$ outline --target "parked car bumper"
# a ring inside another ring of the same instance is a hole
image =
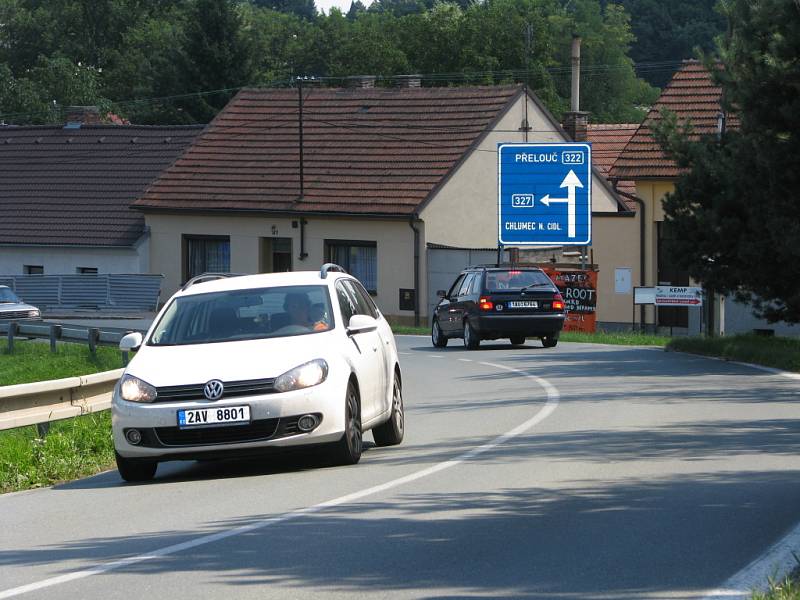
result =
[[[536,337],[555,334],[562,330],[566,314],[562,313],[551,313],[553,314],[532,315],[492,314],[482,315],[473,322],[473,326],[482,339],[492,339],[515,336]]]

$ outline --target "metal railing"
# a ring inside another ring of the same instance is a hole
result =
[[[47,428],[41,424],[109,409],[113,390],[124,369],[117,370],[88,375],[34,383],[0,386],[0,430],[36,424],[43,435]],[[16,338],[49,339],[51,352],[56,352],[58,342],[85,342],[93,354],[98,346],[118,346],[120,341],[129,331],[125,330],[108,331],[100,328],[37,322],[11,322],[0,324],[0,334],[6,337],[8,351],[13,352]],[[121,352],[122,366],[127,364],[128,352]]]
[[[121,309],[151,311],[157,310],[163,274],[91,274],[65,275],[0,275],[0,285],[8,286],[27,303],[42,308],[55,308],[70,309],[74,308]]]
[[[38,425],[109,409],[114,388],[124,369],[116,370],[77,377],[0,387],[0,430],[8,429],[30,425]]]
[[[58,341],[83,343],[87,343],[90,352],[94,354],[98,346],[118,346],[122,338],[128,333],[135,331],[145,331],[133,329],[106,329],[102,328],[31,321],[13,321],[0,324],[0,335],[6,338],[8,352],[14,352],[15,338],[34,339],[49,339],[51,352],[56,352]],[[122,366],[127,366],[128,352],[121,352]]]

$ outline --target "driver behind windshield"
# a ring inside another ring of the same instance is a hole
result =
[[[289,316],[290,324],[306,327],[315,331],[320,331],[327,330],[329,327],[322,314],[315,314],[321,311],[315,311],[307,294],[298,292],[287,293],[284,302],[284,309]]]

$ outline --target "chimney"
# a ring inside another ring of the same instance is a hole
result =
[[[396,86],[400,88],[417,88],[421,87],[421,75],[417,74],[413,74],[409,75],[400,75],[395,77],[396,82]]]
[[[589,112],[578,111],[576,112],[568,112],[564,113],[562,125],[564,129],[575,142],[585,142],[588,138],[588,120]]]
[[[587,140],[588,118],[589,113],[580,111],[580,60],[581,38],[573,35],[571,49],[571,63],[572,67],[571,80],[571,104],[570,111],[564,114],[562,126],[565,130],[575,142],[584,142]]]
[[[376,76],[372,75],[360,75],[358,76],[351,76],[346,78],[347,87],[352,88],[370,89],[375,87]]]
[[[71,106],[66,108],[66,121],[65,128],[69,128],[76,129],[81,127],[81,125],[93,125],[102,124],[98,106]]]

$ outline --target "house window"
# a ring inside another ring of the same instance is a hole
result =
[[[377,242],[361,241],[326,240],[326,260],[339,265],[361,282],[370,294],[377,295]]]
[[[209,272],[224,273],[230,272],[230,237],[198,237],[186,237],[186,271],[187,279]]]
[[[29,275],[40,275],[44,274],[44,270],[43,266],[39,265],[24,265],[23,270],[24,274]]]
[[[97,275],[98,273],[98,268],[94,267],[77,267],[76,271],[78,274],[82,274]]]

